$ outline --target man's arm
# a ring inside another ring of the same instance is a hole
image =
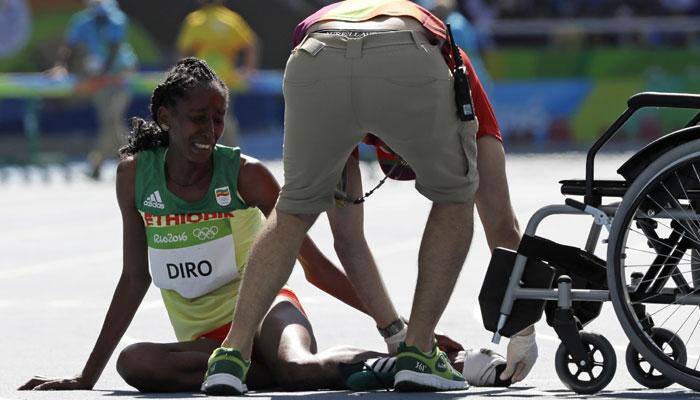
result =
[[[56,60],[53,66],[44,72],[51,77],[57,79],[64,77],[68,74],[68,61],[74,52],[74,47],[64,43],[59,47]]]

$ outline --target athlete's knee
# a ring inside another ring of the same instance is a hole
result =
[[[161,364],[164,360],[156,354],[153,344],[149,343],[137,343],[128,346],[124,349],[120,353],[116,363],[116,370],[126,383],[134,387],[140,391],[149,391],[150,384],[154,378],[155,365]]]
[[[319,360],[311,356],[306,357],[296,357],[285,359],[279,361],[278,376],[276,377],[277,383],[286,390],[304,390],[310,388],[317,379],[322,376],[321,371],[322,367]]]

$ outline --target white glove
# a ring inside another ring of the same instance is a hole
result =
[[[407,324],[404,324],[404,327],[400,331],[393,335],[384,339],[387,345],[387,349],[389,354],[395,354],[397,350],[400,343],[405,341],[406,336],[407,332]]]
[[[469,349],[459,352],[457,358],[463,358],[463,367],[462,374],[469,384],[475,386],[494,386],[496,383],[496,367],[505,364],[506,360],[499,354],[489,349],[483,348],[481,349]]]
[[[533,331],[531,334],[522,336],[516,335],[511,337],[507,347],[507,364],[505,369],[500,376],[501,381],[510,378],[512,383],[522,381],[529,373],[534,365],[538,355],[538,350],[535,338],[535,334]]]

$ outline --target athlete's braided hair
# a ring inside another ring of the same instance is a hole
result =
[[[221,88],[228,100],[228,91],[224,83],[204,61],[193,57],[188,57],[180,60],[171,68],[165,80],[158,85],[152,93],[150,105],[151,120],[135,117],[131,119],[132,126],[128,140],[128,144],[119,149],[121,159],[141,151],[159,147],[166,147],[169,142],[168,132],[161,127],[157,121],[157,112],[161,106],[174,107],[177,100],[185,97],[190,89],[203,85],[215,85]]]

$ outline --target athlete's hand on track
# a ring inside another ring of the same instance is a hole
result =
[[[435,337],[439,348],[446,353],[457,352],[464,350],[464,347],[459,343],[455,341],[448,336],[439,332],[435,332]]]
[[[80,375],[72,378],[50,378],[38,376],[35,376],[23,385],[18,388],[18,390],[91,390],[93,386],[84,380]]]
[[[465,350],[463,346],[446,335],[442,333],[435,331],[435,338],[437,342],[438,347],[447,354],[448,358],[452,363],[455,368],[458,368],[461,372],[461,363],[463,363],[463,356],[460,360],[459,356],[459,352]],[[456,362],[459,365],[455,365]]]

